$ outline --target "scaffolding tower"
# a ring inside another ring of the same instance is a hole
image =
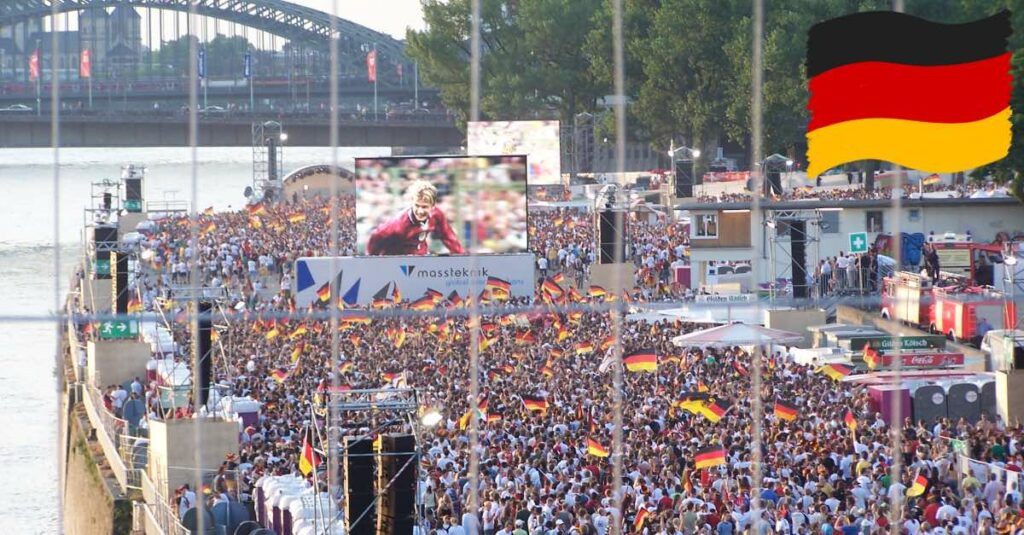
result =
[[[771,278],[768,289],[770,301],[774,303],[780,292],[780,280],[794,281],[794,269],[803,274],[808,290],[808,296],[816,300],[820,295],[820,282],[814,278],[815,268],[820,261],[820,246],[822,226],[822,217],[820,209],[786,209],[774,210],[768,209],[766,219],[769,244],[768,248]],[[791,229],[794,223],[803,223],[805,256],[804,262],[794,262],[792,251]],[[781,270],[777,264],[780,259],[785,262]]]
[[[275,202],[281,199],[283,171],[282,148],[283,142],[287,140],[287,134],[283,131],[281,123],[274,121],[252,123],[253,174],[252,193],[254,199],[270,202]]]

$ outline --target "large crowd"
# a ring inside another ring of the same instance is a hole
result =
[[[877,186],[870,190],[860,187],[821,187],[803,186],[772,195],[772,200],[785,201],[812,199],[834,201],[887,200],[892,198],[893,190],[892,186]],[[931,198],[970,198],[1007,195],[1005,190],[991,183],[971,182],[965,185],[953,185],[941,183],[922,185],[911,184],[904,188],[902,194],[903,199],[916,198],[923,194]],[[753,200],[752,193],[745,192],[723,192],[716,194],[701,193],[697,197],[697,201],[703,203],[722,203],[749,202]]]
[[[222,287],[232,306],[217,323],[223,359],[216,359],[215,382],[263,403],[258,424],[240,430],[241,449],[214,481],[208,500],[251,500],[254,484],[267,475],[298,474],[302,438],[310,425],[325,429],[324,402],[336,388],[380,388],[400,382],[418,390],[423,405],[441,410],[445,418],[423,438],[421,499],[430,535],[606,535],[616,523],[630,532],[664,535],[701,533],[866,534],[890,532],[890,521],[905,535],[1014,533],[1023,526],[1020,489],[957,474],[952,440],[962,441],[972,457],[1017,472],[1024,464],[1021,427],[989,418],[975,425],[959,421],[907,422],[901,427],[902,449],[894,452],[889,426],[871,408],[866,392],[794,362],[782,348],[752,355],[741,348],[702,349],[675,346],[671,339],[701,327],[683,322],[626,320],[619,342],[624,353],[656,353],[656,372],[623,372],[622,480],[614,480],[610,457],[600,456],[600,449],[613,450],[614,394],[606,357],[613,340],[609,315],[536,304],[525,312],[503,313],[503,307],[528,305],[491,298],[489,313],[479,320],[480,369],[469,370],[470,323],[463,309],[441,297],[432,315],[393,314],[359,321],[341,319],[339,355],[332,359],[330,322],[296,311],[290,294],[290,264],[296,257],[330,254],[331,202],[317,199],[224,213],[205,213],[193,223],[199,230],[199,248],[188,247],[192,227],[188,219],[166,220],[143,244],[149,264],[139,279],[147,306],[154,307],[172,284]],[[631,226],[629,257],[655,281],[652,293],[645,280],[623,295],[591,296],[585,273],[594,255],[592,214],[569,210],[530,211],[530,243],[543,263],[542,276],[561,281],[567,305],[658,298],[665,266],[684,259],[687,240],[683,225],[664,221]],[[479,507],[470,504],[469,432],[474,417],[479,431]],[[352,199],[339,200],[339,251],[351,253],[355,243]],[[138,384],[126,396],[144,399],[149,418],[188,417],[188,410],[169,413],[160,407],[153,385]],[[713,398],[725,413],[718,422],[685,409],[683,402],[693,392]],[[926,475],[928,489],[892,513],[889,498],[904,496],[918,475]],[[755,438],[760,438],[764,486],[757,497],[752,495]],[[694,457],[711,447],[724,450],[724,464],[698,469]],[[795,419],[781,418],[772,408],[778,401],[796,409]],[[188,348],[188,327],[182,322],[173,330],[182,348]],[[764,379],[760,392],[751,392],[751,372],[758,366]],[[760,437],[754,437],[755,395],[763,412]],[[392,296],[396,312],[423,296]],[[539,285],[536,303],[559,300]],[[193,502],[196,494],[184,488],[175,505]],[[470,396],[473,374],[480,380],[480,398]],[[368,428],[345,431],[356,435],[389,430]],[[317,481],[324,486],[327,465],[323,463]],[[544,406],[528,405],[524,400],[544,400]],[[620,507],[613,498],[619,491],[625,497]]]

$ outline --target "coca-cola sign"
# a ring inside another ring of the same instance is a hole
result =
[[[903,368],[936,368],[963,367],[965,363],[965,358],[963,353],[907,353],[900,355]],[[895,355],[887,354],[877,356],[877,367],[889,367],[893,366]]]

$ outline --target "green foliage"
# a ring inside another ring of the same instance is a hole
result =
[[[241,78],[242,74],[244,53],[250,48],[250,43],[242,36],[229,37],[224,35],[218,35],[206,44],[206,66],[208,75],[212,78]],[[165,42],[157,52],[160,64],[165,72],[177,74],[189,72],[190,64],[190,46],[193,41],[196,47],[202,46],[196,36],[183,36],[174,40]]]

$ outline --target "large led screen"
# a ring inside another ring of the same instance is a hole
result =
[[[355,160],[357,247],[358,254],[375,255],[400,255],[514,253],[527,251],[527,157],[523,155],[497,156],[443,156],[360,158]],[[473,223],[476,222],[476,246],[471,250]]]
[[[471,154],[525,154],[529,160],[528,177],[530,185],[557,185],[563,183],[560,166],[560,121],[508,121],[486,122],[468,122],[467,129],[467,151]]]

